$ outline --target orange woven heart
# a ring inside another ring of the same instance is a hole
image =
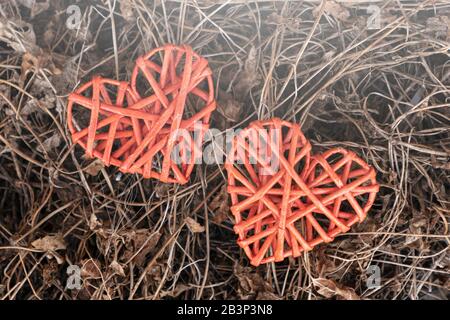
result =
[[[341,149],[331,150],[323,154],[310,158],[310,145],[303,135],[298,125],[276,119],[265,121],[256,121],[234,139],[226,166],[228,174],[228,191],[231,196],[232,205],[231,209],[236,221],[234,228],[239,237],[238,243],[244,250],[253,265],[275,261],[280,261],[290,256],[297,257],[304,251],[308,251],[321,242],[330,242],[339,233],[348,231],[350,226],[357,221],[362,221],[373,202],[378,186],[375,182],[375,171],[352,153]]]
[[[68,123],[74,142],[82,146],[88,155],[102,159],[106,165],[112,164],[118,167],[122,172],[142,174],[145,178],[155,178],[165,182],[174,182],[182,184],[187,182],[195,164],[201,155],[201,148],[205,133],[208,129],[211,112],[216,108],[211,72],[207,60],[195,53],[187,46],[168,45],[153,50],[146,55],[137,59],[136,66],[133,72],[131,84],[104,79],[97,77],[77,90],[69,96],[68,111]],[[77,114],[72,110],[76,107],[81,108]],[[83,114],[82,110],[88,110],[90,114]],[[78,122],[79,126],[75,127],[74,122]],[[190,109],[186,108],[189,100]]]

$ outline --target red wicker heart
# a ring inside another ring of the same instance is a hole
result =
[[[306,240],[313,246],[323,242],[331,242],[336,235],[347,231],[354,223],[363,221],[374,202],[379,186],[376,181],[376,172],[353,152],[340,148],[335,148],[320,154],[314,155],[307,173],[308,188],[314,193],[327,210],[319,208],[308,199],[306,208],[303,213],[292,217],[292,221],[306,217]],[[314,216],[319,225],[310,222]]]
[[[68,121],[73,140],[84,148],[87,154],[102,159],[106,165],[112,164],[118,167],[122,172],[142,174],[145,178],[155,178],[165,182],[174,182],[182,184],[187,182],[196,162],[201,156],[201,148],[209,123],[211,112],[216,108],[211,72],[207,60],[195,53],[187,46],[167,45],[156,49],[137,59],[136,66],[133,72],[131,84],[104,79],[97,77],[70,95],[68,107]],[[73,122],[82,120],[80,113],[75,114],[73,108],[81,108],[89,111],[89,122],[83,126],[76,128]],[[187,109],[188,100],[191,110]]]
[[[285,223],[293,213],[292,209],[299,205],[302,193],[299,184],[305,188],[306,171],[309,166],[311,146],[302,133],[298,125],[276,119],[265,121],[258,121],[254,122],[237,136],[233,143],[226,166],[228,174],[228,191],[231,195],[232,205],[231,209],[236,221],[234,229],[239,236],[238,244],[242,247],[254,266],[271,261],[280,261],[290,255],[299,255],[301,246],[297,243],[302,237],[293,224],[289,225]]]
[[[121,82],[94,76],[93,80],[83,85],[70,95],[68,101],[68,127],[71,132],[73,142],[78,144],[85,150],[87,155],[101,159],[107,165],[111,164],[116,166],[121,167],[124,158],[128,157],[133,150],[135,140],[132,129],[132,119],[123,115],[125,108],[135,103],[136,99],[127,82]]]
[[[276,119],[254,122],[235,139],[226,166],[228,173],[228,191],[231,195],[232,209],[236,222],[234,229],[239,236],[238,243],[244,250],[253,265],[282,260],[290,256],[297,257],[304,251],[308,251],[321,242],[330,242],[339,233],[348,231],[350,226],[357,221],[362,221],[373,203],[378,186],[375,182],[375,171],[353,153],[342,149],[331,150],[321,155],[313,156],[310,161],[310,145],[301,132],[298,125]],[[260,155],[270,155],[266,159]]]

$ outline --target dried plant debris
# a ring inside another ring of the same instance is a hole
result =
[[[49,235],[42,238],[36,240],[31,243],[32,246],[37,249],[45,251],[51,251],[62,250],[66,249],[66,246],[64,240],[61,236],[62,235]]]
[[[238,75],[237,80],[233,88],[234,93],[238,100],[242,100],[249,92],[252,88],[260,84],[260,78],[258,74],[258,69],[257,50],[253,45],[246,54],[246,59],[242,71]]]
[[[19,20],[7,19],[3,18],[0,22],[0,40],[4,42],[10,48],[19,53],[34,52],[38,50],[36,43],[36,36],[32,24]]]
[[[360,297],[355,293],[354,289],[347,287],[339,286],[335,281],[327,279],[316,279],[314,282],[317,288],[317,292],[321,295],[326,298],[331,298],[336,296],[344,300],[360,300]]]
[[[230,3],[218,5],[216,1],[191,1],[182,7],[178,1],[119,1],[110,9],[105,1],[17,0],[0,2],[0,299],[402,299],[449,299],[449,222],[450,105],[449,2],[444,0],[375,2],[371,10],[362,1],[326,1],[322,9],[319,2],[293,1]],[[217,136],[232,128],[244,128],[251,121],[276,116],[299,123],[317,152],[334,145],[349,148],[377,169],[381,189],[367,219],[348,233],[297,258],[253,268],[237,244],[222,165],[197,164],[188,185],[165,184],[133,174],[121,174],[118,170],[86,156],[80,147],[74,146],[66,125],[67,95],[95,74],[129,81],[136,57],[164,43],[188,44],[207,59],[212,69],[218,106],[210,124]],[[80,272],[82,282],[74,281],[73,272]]]
[[[54,151],[58,148],[61,143],[61,138],[59,134],[55,134],[49,137],[44,140],[42,145],[38,146],[37,149],[40,152],[45,152],[43,151],[50,152]]]
[[[209,208],[213,213],[213,222],[220,224],[227,220],[231,215],[230,208],[228,202],[228,194],[226,189],[226,185],[224,184],[218,193],[215,197],[213,197],[211,202],[209,204]]]
[[[147,254],[155,251],[156,246],[161,238],[161,234],[158,232],[151,232],[146,229],[138,229],[136,230],[128,230],[124,231],[121,235],[123,237],[125,249],[121,260],[125,261],[129,261],[131,260],[135,261],[137,265],[143,265]]]
[[[233,94],[220,90],[218,94],[217,105],[217,112],[214,116],[217,126],[221,129],[225,129],[230,127],[230,125],[239,122],[242,118],[243,113],[245,109],[244,103],[240,102],[234,98]]]
[[[92,161],[82,170],[86,173],[91,176],[97,176],[104,167],[104,165],[101,159],[96,159]]]
[[[31,18],[42,12],[50,8],[50,1],[48,0],[17,0],[18,3],[31,10],[30,14]]]
[[[192,218],[191,217],[187,217],[185,220],[188,227],[191,232],[196,233],[202,233],[205,231],[205,227],[201,225],[196,221]]]
[[[252,268],[244,268],[237,264],[234,271],[239,283],[237,292],[240,299],[247,300],[278,300],[279,298],[274,292],[273,286],[263,279],[263,277],[259,274]]]
[[[326,14],[330,15],[338,20],[342,21],[344,22],[348,20],[350,16],[350,13],[343,5],[331,0],[329,1],[324,2],[323,12]],[[320,5],[317,8],[313,10],[313,15],[317,18],[321,10],[321,9]]]

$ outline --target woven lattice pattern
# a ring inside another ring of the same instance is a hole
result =
[[[146,178],[155,178],[165,182],[186,183],[201,152],[204,135],[208,128],[211,112],[216,108],[211,72],[207,60],[197,54],[188,46],[167,45],[153,50],[144,56],[138,58],[132,75],[131,84],[96,77],[70,95],[68,106],[68,123],[74,142],[83,147],[88,155],[102,159],[106,165],[115,165],[124,173],[140,173]],[[88,115],[80,111],[79,108],[89,111]],[[84,118],[90,118],[83,126]],[[191,107],[187,108],[188,100]]]
[[[226,166],[228,174],[228,191],[231,196],[232,205],[231,210],[235,218],[234,230],[239,235],[238,243],[244,250],[253,265],[282,260],[290,256],[297,257],[304,251],[308,251],[320,243],[332,241],[336,235],[346,232],[356,221],[363,221],[374,200],[379,187],[375,179],[375,171],[353,153],[342,149],[333,149],[321,155],[310,156],[311,145],[304,137],[298,125],[276,119],[254,122],[234,139]]]

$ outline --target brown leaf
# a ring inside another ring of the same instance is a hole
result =
[[[18,2],[28,9],[30,9],[30,16],[33,17],[42,12],[48,10],[50,5],[49,0],[42,0],[36,1],[38,0],[18,0]]]
[[[264,291],[262,292],[258,292],[257,297],[256,295],[256,300],[280,300],[280,297],[272,292]]]
[[[53,260],[48,263],[44,264],[42,271],[43,284],[47,287],[49,287],[58,280],[58,264]]]
[[[360,297],[355,293],[354,289],[347,287],[339,285],[332,280],[323,278],[318,279],[314,280],[314,286],[318,287],[317,292],[321,295],[326,298],[331,298],[335,296],[341,297],[346,300],[360,300]]]
[[[101,270],[101,265],[99,261],[95,259],[90,259],[86,260],[82,261],[81,271],[81,275],[83,278],[98,279],[102,277]]]
[[[4,42],[5,42],[18,53],[33,52],[39,51],[39,48],[36,44],[36,36],[32,24],[22,21],[18,19],[13,19],[7,20],[2,17],[0,24],[0,36]]]
[[[104,167],[104,166],[103,162],[99,159],[96,159],[90,163],[83,171],[92,176],[96,176]]]
[[[120,8],[121,16],[126,20],[129,22],[131,22],[135,20],[135,16],[133,12],[133,8],[134,4],[132,4],[130,0],[124,0],[120,1]]]
[[[238,101],[243,101],[245,97],[251,89],[259,84],[260,80],[257,67],[258,67],[257,60],[257,52],[256,47],[252,46],[249,52],[246,60],[244,64],[244,68],[243,69],[238,76],[238,81],[234,86],[234,90],[235,96]]]
[[[315,280],[315,285],[318,287],[317,292],[321,295],[326,298],[330,298],[336,295],[337,286],[336,285],[334,281],[321,278],[323,279],[319,279]]]
[[[98,227],[102,226],[102,223],[100,222],[95,214],[96,213],[92,213],[89,220],[89,226],[90,230],[94,230]]]
[[[110,265],[109,267],[117,274],[124,277],[125,275],[124,269],[121,264],[119,264],[115,259]]]
[[[58,234],[56,235],[48,235],[42,238],[36,240],[31,243],[31,245],[35,248],[39,250],[48,251],[64,250],[66,247],[65,242],[62,236],[63,235]]]
[[[450,35],[450,19],[446,16],[437,16],[435,17],[431,17],[427,19],[426,24],[426,32],[430,34],[433,34],[436,38],[440,38],[447,39]]]
[[[417,236],[414,235],[418,234],[422,234],[423,232],[422,228],[426,226],[428,224],[428,220],[425,217],[417,216],[410,220],[409,223],[409,232],[411,235],[406,236],[404,241],[403,246],[411,249],[414,248],[422,251],[423,250],[425,249],[424,244],[423,237]]]
[[[342,21],[346,21],[350,16],[350,14],[348,10],[340,4],[330,0],[331,1],[326,1],[324,5],[324,13],[332,16],[338,20]],[[320,11],[320,6],[317,6],[313,11],[314,18],[315,17],[317,17]]]
[[[201,225],[196,221],[190,217],[187,217],[185,220],[187,225],[191,232],[196,233],[201,233],[205,231],[205,227]]]
[[[41,152],[45,151],[44,150],[48,152],[53,151],[60,145],[61,141],[61,136],[57,133],[55,133],[53,134],[45,140],[43,141],[42,146],[40,145],[37,146],[37,150]]]
[[[245,268],[239,265],[235,265],[234,272],[239,281],[238,293],[241,299],[248,299],[269,300],[278,298],[274,293],[274,289],[268,282],[264,280],[262,276],[253,269],[251,268]]]
[[[169,291],[165,291],[161,292],[160,296],[161,298],[164,297],[168,296],[173,298],[177,297],[184,292],[190,289],[192,287],[182,284],[177,284],[173,290]]]
[[[431,157],[430,158],[432,167],[437,169],[450,170],[450,161],[444,161],[446,160],[441,161],[437,161],[437,159],[435,155],[431,155]]]
[[[219,90],[219,94],[217,104],[218,105],[217,110],[222,116],[233,123],[238,122],[241,118],[242,113],[243,109],[243,105],[240,101],[235,100],[231,94],[221,90]]]
[[[345,287],[341,288],[338,288],[337,295],[341,297],[345,300],[360,300],[361,298],[356,293],[353,288]]]
[[[154,188],[155,194],[159,199],[167,197],[170,193],[170,191],[172,186],[166,183],[158,182]]]
[[[28,52],[25,52],[22,57],[21,70],[21,74],[20,78],[22,82],[23,82],[26,76],[29,71],[32,71],[33,68],[37,68],[38,64],[39,64],[38,59],[37,57]]]
[[[298,30],[300,27],[301,20],[299,18],[295,18],[285,17],[280,15],[275,12],[272,12],[266,19],[266,24],[282,25],[286,26],[288,29],[294,32]]]
[[[428,222],[428,221],[427,217],[421,216],[415,216],[410,222],[411,225],[415,228],[419,228],[427,226]]]
[[[323,60],[327,62],[331,61],[334,56],[336,55],[336,51],[334,50],[330,50],[326,52],[323,56]]]
[[[0,84],[0,106],[6,113],[10,112],[11,114],[15,114],[9,106],[8,100],[10,99],[11,93],[11,86],[4,84]],[[5,109],[2,107],[6,105],[8,105],[8,108]]]
[[[228,203],[228,194],[226,188],[228,187],[224,184],[221,189],[217,195],[213,198],[209,205],[210,210],[215,213],[214,214],[213,221],[218,224],[219,224],[226,220],[230,211]]]
[[[49,71],[53,75],[59,75],[62,71],[56,67],[53,61],[53,56],[51,52],[45,51],[40,49],[34,54],[29,53],[31,52],[26,52],[22,55],[21,74],[19,79],[22,84],[24,84],[26,76],[28,72],[35,72],[38,70],[45,70]]]
[[[266,19],[266,23],[271,24],[281,25],[285,22],[285,18],[277,13],[276,12],[272,12]]]
[[[336,266],[333,260],[334,259],[329,258],[325,253],[325,249],[324,247],[320,247],[317,251],[317,267],[320,276],[331,273],[336,271]]]
[[[156,247],[161,237],[161,232],[152,232],[147,229],[139,229],[135,230],[129,230],[120,233],[124,237],[126,249],[122,257],[122,261],[127,261],[131,259],[139,266],[143,265],[145,261],[146,255],[152,252]]]
[[[20,110],[20,114],[25,116],[29,115],[33,113],[41,110],[39,107],[39,102],[38,100],[33,98],[33,99],[28,100],[25,104]]]

